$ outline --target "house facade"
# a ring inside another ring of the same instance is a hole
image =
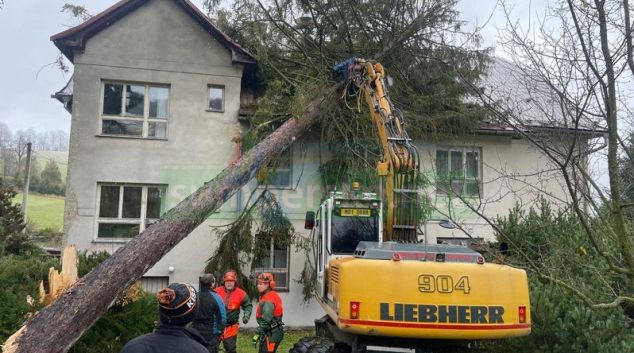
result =
[[[123,0],[81,25],[53,36],[52,41],[75,64],[72,82],[55,95],[71,112],[72,118],[64,228],[65,242],[86,250],[113,252],[226,167],[240,154],[239,139],[235,138],[241,127],[238,119],[243,87],[243,78],[253,70],[255,58],[216,28],[196,7],[186,0]],[[427,198],[439,209],[432,218],[445,219],[448,211],[463,229],[446,230],[429,220],[429,242],[471,243],[466,231],[474,238],[490,240],[495,234],[478,212],[491,216],[504,215],[519,202],[529,207],[540,194],[535,192],[536,185],[554,200],[566,200],[567,194],[557,178],[549,175],[551,168],[538,150],[510,130],[490,126],[465,142],[448,136],[432,143],[419,141],[423,170],[428,171],[431,181]],[[147,290],[156,290],[174,281],[197,283],[218,242],[212,227],[230,223],[244,207],[251,192],[262,188],[254,179],[147,272],[141,281]],[[305,211],[316,209],[323,195],[319,180],[318,142],[309,135],[300,139],[285,153],[269,186],[298,231],[308,237],[303,227]],[[297,284],[304,264],[304,253],[295,253],[292,248],[280,249],[271,243],[270,256],[261,269],[273,272],[285,306],[285,323],[290,326],[311,326],[314,319],[324,315],[317,303],[302,303],[301,285]],[[434,180],[439,171],[443,173],[460,173],[466,177],[448,188]],[[456,191],[467,198],[451,197]]]

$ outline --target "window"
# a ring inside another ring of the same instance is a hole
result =
[[[269,255],[264,257],[256,264],[255,271],[257,275],[261,272],[267,272],[273,274],[276,283],[274,288],[279,291],[289,291],[289,274],[290,256],[289,247],[280,247],[275,245],[273,239],[272,241],[265,243],[269,246],[263,250]]]
[[[145,138],[167,138],[167,121],[169,113],[169,88],[164,86],[157,86],[138,84],[104,82],[103,87],[103,96],[101,120],[101,135],[138,137]]]
[[[154,294],[158,292],[169,285],[169,277],[165,276],[144,276],[140,279],[143,290],[147,293]]]
[[[152,223],[159,219],[164,210],[165,191],[167,187],[158,185],[140,185],[134,184],[118,185],[98,184],[97,238],[115,238],[122,239],[131,238],[137,235]]]
[[[438,148],[436,154],[436,191],[440,194],[451,194],[462,196],[476,196],[480,194],[481,182],[481,161],[480,157],[481,153],[479,148],[452,148],[448,149]]]
[[[272,161],[270,164],[263,168],[257,177],[260,185],[267,184],[274,187],[281,188],[290,187],[292,179],[291,169],[292,165],[292,148],[289,147],[281,153],[277,159]]]
[[[360,241],[369,241],[378,242],[378,216],[376,210],[371,211],[371,217],[353,217],[342,215],[341,208],[335,207],[332,217],[331,234],[332,238],[331,243],[332,253],[337,255],[342,254],[353,254]]]
[[[217,111],[221,112],[224,111],[224,86],[209,85],[208,88],[208,111]]]
[[[487,250],[486,247],[486,242],[481,238],[456,237],[444,238],[446,237],[437,237],[437,244],[461,246],[467,247],[479,252],[483,252]]]

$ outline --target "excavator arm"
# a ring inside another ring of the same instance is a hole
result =
[[[401,111],[394,108],[389,96],[385,83],[386,75],[382,64],[352,57],[332,67],[335,73],[342,75],[343,79],[355,89],[362,92],[369,109],[372,120],[379,136],[382,158],[377,164],[378,175],[385,178],[385,183],[387,212],[385,221],[383,241],[413,242],[417,240],[416,232],[418,221],[418,197],[420,164],[418,151],[407,134],[405,127],[405,122]]]

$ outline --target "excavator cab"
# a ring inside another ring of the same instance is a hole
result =
[[[320,206],[316,212],[307,212],[305,224],[305,228],[312,230],[312,243],[315,250],[316,280],[317,297],[327,300],[328,296],[328,284],[326,280],[330,260],[353,256],[356,249],[361,242],[381,242],[382,216],[381,202],[374,193],[355,193],[333,192]]]

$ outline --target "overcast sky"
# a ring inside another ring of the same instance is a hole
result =
[[[0,121],[6,123],[13,132],[22,129],[34,128],[38,132],[61,129],[70,132],[70,115],[57,100],[50,98],[52,94],[62,89],[70,77],[72,72],[65,74],[50,64],[55,61],[58,51],[50,40],[51,36],[80,23],[72,20],[68,14],[60,11],[65,3],[83,4],[93,16],[114,4],[117,0],[5,0],[0,15],[0,47],[2,51],[0,58]],[[463,0],[459,7],[465,19],[474,23],[484,24],[495,7],[496,0]],[[493,43],[496,32],[495,25],[503,23],[498,16],[487,24],[484,34],[488,44]],[[530,1],[518,0],[520,13],[528,11]],[[193,0],[198,6],[203,0]]]

